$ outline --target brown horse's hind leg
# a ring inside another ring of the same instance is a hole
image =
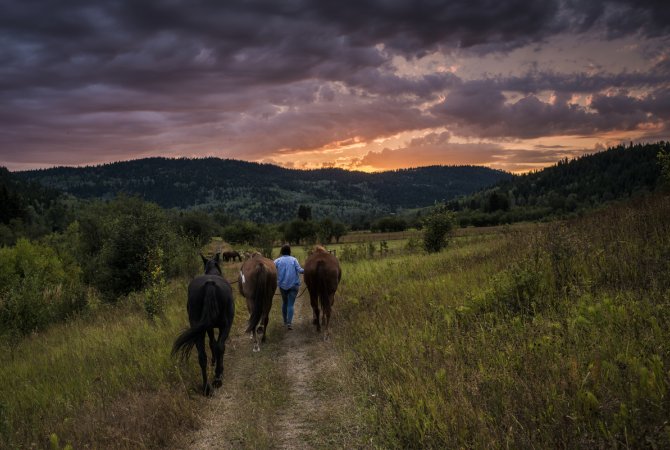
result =
[[[253,352],[259,352],[260,350],[260,339],[257,332],[257,328],[253,329],[252,334],[254,342]]]
[[[317,328],[317,332],[321,332],[321,327],[319,318],[320,314],[318,300],[318,295],[313,295],[310,291],[310,300],[311,306],[313,310],[313,323]]]
[[[261,341],[262,342],[264,343],[266,341],[267,331],[268,328],[267,328],[269,320],[269,318],[267,315],[263,318],[262,323],[263,323],[262,327],[263,333]]]
[[[324,340],[327,341],[330,339],[330,333],[329,328],[330,318],[334,301],[334,293],[328,295],[328,299],[326,300],[328,303],[328,308],[324,308],[323,322],[325,330],[324,335]]]

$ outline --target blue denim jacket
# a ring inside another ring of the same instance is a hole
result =
[[[296,258],[288,255],[278,257],[274,262],[277,268],[278,276],[278,286],[282,289],[286,290],[300,286],[299,274],[304,273],[304,269],[300,265]]]

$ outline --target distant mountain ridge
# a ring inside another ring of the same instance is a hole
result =
[[[300,170],[237,160],[213,158],[192,159],[186,158],[173,159],[156,157],[85,167],[64,167],[16,172],[17,177],[69,193],[78,198],[112,198],[120,192],[139,196],[167,208],[191,208],[220,209],[236,217],[262,222],[275,222],[294,218],[299,204],[310,205],[315,218],[328,216],[346,221],[358,216],[376,216],[391,213],[401,209],[422,207],[475,192],[512,176],[506,172],[478,166],[432,166],[373,173],[355,172],[337,169]]]

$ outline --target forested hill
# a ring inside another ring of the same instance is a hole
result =
[[[315,217],[331,217],[347,221],[354,217],[382,215],[399,209],[428,206],[437,201],[448,200],[480,190],[510,176],[504,172],[483,167],[467,166],[435,166],[391,171],[371,174],[338,169],[294,170],[272,165],[214,158],[194,159],[149,158],[82,168],[55,168],[15,173],[18,177],[64,191],[80,198],[111,198],[120,192],[139,195],[164,207],[221,209],[234,216],[263,222],[274,222],[293,218],[300,203],[311,206]]]
[[[491,188],[449,202],[448,207],[459,212],[463,225],[489,225],[552,217],[566,217],[611,201],[629,198],[633,196],[655,191],[661,187],[661,170],[658,158],[659,151],[668,151],[670,143],[660,142],[652,144],[623,145],[571,160],[564,160],[540,171],[517,176],[499,182]]]
[[[57,191],[36,183],[27,182],[18,178],[4,167],[0,167],[0,244],[14,241],[16,231],[21,235],[32,237],[38,236],[51,231],[62,230],[72,218],[67,203],[67,198]]]

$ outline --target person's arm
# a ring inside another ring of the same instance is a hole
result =
[[[294,258],[294,264],[298,273],[304,273],[304,270],[300,265],[297,259]]]

